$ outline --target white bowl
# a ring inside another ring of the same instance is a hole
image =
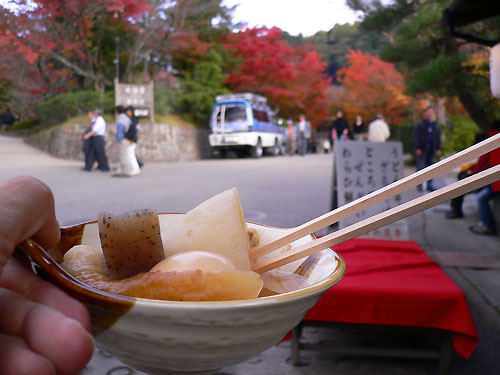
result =
[[[96,293],[85,291],[74,283],[53,281],[87,304],[92,317],[93,331],[97,345],[124,363],[138,370],[154,374],[210,374],[221,368],[247,360],[277,343],[300,322],[306,313],[319,299],[323,293],[341,279],[346,269],[343,259],[329,248],[317,254],[312,262],[309,258],[306,276],[311,285],[284,293],[247,300],[220,302],[183,302],[152,300],[127,297],[110,293]],[[60,262],[63,254],[74,245],[80,243],[100,247],[96,223],[92,222],[62,229],[62,238],[57,247],[49,251]],[[257,228],[262,241],[276,236],[283,230],[250,223],[249,227]],[[180,219],[180,214],[160,214],[161,230]],[[300,260],[281,269],[294,272],[305,260]],[[313,237],[309,236],[295,242],[292,247],[310,241]]]

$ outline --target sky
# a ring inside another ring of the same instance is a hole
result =
[[[292,35],[297,35],[310,36],[319,31],[328,31],[336,24],[354,23],[357,19],[355,12],[345,5],[345,0],[224,0],[223,5],[230,6],[240,4],[233,13],[233,22],[247,22],[249,27],[262,26],[272,27],[276,26]]]

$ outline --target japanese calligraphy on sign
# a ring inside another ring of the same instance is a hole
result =
[[[338,206],[342,206],[396,181],[403,177],[403,163],[402,144],[398,142],[373,143],[369,142],[336,142],[334,151],[335,169],[337,185],[337,198]],[[400,194],[377,205],[371,207],[344,220],[339,223],[339,229],[343,228],[369,217],[397,206],[403,202],[403,198]],[[402,220],[372,232],[367,235],[369,237],[403,239],[408,237],[408,227],[406,221]]]
[[[141,116],[141,115],[150,116],[152,122],[154,122],[154,86],[153,82],[146,84],[123,84],[115,80],[115,105],[132,106],[136,108],[136,115]]]

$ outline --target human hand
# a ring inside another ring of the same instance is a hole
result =
[[[0,184],[0,307],[0,367],[2,374],[71,374],[79,372],[91,358],[93,351],[93,339],[88,332],[90,328],[90,320],[88,312],[84,306],[51,284],[42,280],[24,268],[11,257],[16,244],[30,237],[46,248],[53,246],[61,235],[55,215],[53,196],[49,188],[39,180],[28,176],[23,176]]]
[[[441,155],[441,150],[436,150],[436,154],[435,152],[436,156],[436,157],[440,157]]]
[[[422,150],[420,149],[416,149],[415,152],[416,156],[419,157],[422,155]]]

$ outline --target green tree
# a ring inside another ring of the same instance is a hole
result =
[[[187,119],[201,126],[208,126],[208,122],[214,100],[216,95],[230,93],[230,91],[224,87],[224,82],[226,78],[222,71],[223,57],[212,48],[208,52],[205,56],[204,60],[196,64],[193,70],[185,73],[180,80],[181,88],[177,94],[176,105],[178,111],[184,114]]]
[[[385,6],[378,0],[347,0],[348,5],[355,9],[364,13],[364,19],[361,25],[364,30],[384,33],[389,43],[380,56],[384,59],[396,63],[398,67],[405,75],[409,94],[419,94],[426,93],[438,96],[457,96],[471,118],[483,129],[487,133],[492,119],[500,116],[500,107],[489,91],[489,83],[486,64],[480,67],[470,63],[471,58],[486,47],[473,44],[451,37],[441,23],[442,11],[451,4],[453,0],[396,0]],[[478,32],[485,38],[498,39],[498,30],[500,30],[500,18],[493,19],[476,23],[468,27],[463,31]]]
[[[443,152],[445,155],[462,150],[473,145],[475,137],[480,131],[479,127],[468,117],[460,116],[450,116],[450,121],[451,125],[443,128],[445,142],[443,142]]]

